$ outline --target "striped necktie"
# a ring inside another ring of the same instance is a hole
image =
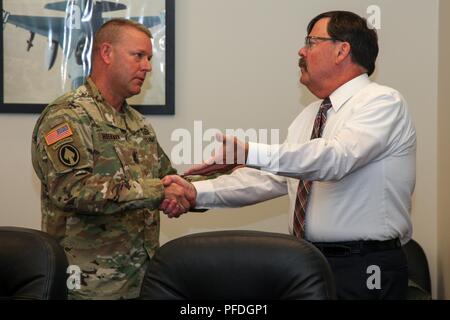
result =
[[[304,238],[305,226],[305,217],[307,206],[308,197],[312,186],[312,181],[306,181],[300,180],[297,192],[294,214],[293,227],[293,231],[295,236],[300,239]],[[311,136],[311,140],[321,137],[325,124],[327,117],[327,112],[332,106],[330,99],[328,98],[324,99],[320,107],[315,119],[313,130]]]

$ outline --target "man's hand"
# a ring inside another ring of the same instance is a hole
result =
[[[166,176],[161,180],[165,188],[165,198],[158,209],[162,210],[170,218],[177,218],[184,213],[188,212],[190,208],[195,207],[197,192],[195,188],[192,184],[180,177],[175,175],[170,176]]]
[[[224,173],[241,166],[245,165],[248,154],[248,143],[243,142],[233,136],[226,136],[218,133],[216,136],[217,141],[222,142],[221,147],[216,151],[218,152],[208,160],[202,164],[193,166],[184,173],[184,175],[201,175],[208,176],[217,173]]]

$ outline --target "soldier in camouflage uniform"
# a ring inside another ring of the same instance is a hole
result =
[[[172,167],[168,158],[159,145],[152,127],[144,122],[144,117],[128,105],[125,99],[139,92],[146,73],[151,70],[150,60],[152,51],[149,31],[145,28],[123,19],[116,19],[107,27],[103,26],[103,34],[97,32],[93,55],[93,70],[91,76],[83,86],[59,98],[48,106],[37,121],[32,138],[32,159],[34,168],[42,184],[42,228],[57,239],[65,250],[70,265],[78,266],[81,270],[81,288],[68,291],[71,299],[128,299],[138,297],[147,262],[159,245],[159,208],[162,200],[170,195],[169,188],[165,188],[160,179],[176,172]],[[178,199],[186,208],[190,206],[180,191]]]

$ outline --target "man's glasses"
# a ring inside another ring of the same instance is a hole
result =
[[[319,42],[324,41],[341,41],[341,40],[334,38],[320,37],[310,36],[306,36],[305,39],[305,46],[308,48],[310,48],[315,45]]]

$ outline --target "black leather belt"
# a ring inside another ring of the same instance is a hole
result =
[[[390,250],[400,248],[401,244],[399,239],[391,239],[393,240],[379,241],[361,241],[339,242],[312,242],[312,244],[318,248],[325,256],[349,256],[353,254],[362,254],[362,255],[373,252]]]

